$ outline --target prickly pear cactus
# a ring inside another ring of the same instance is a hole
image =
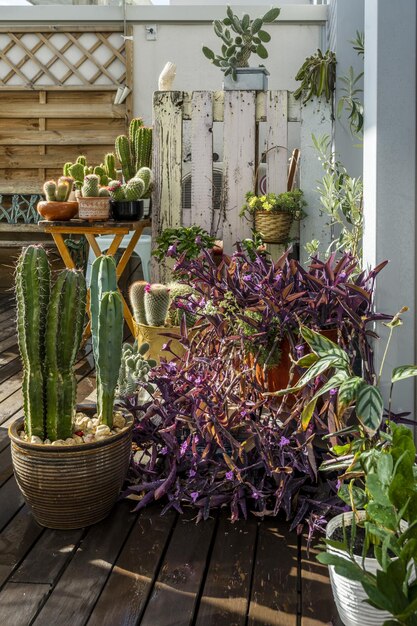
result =
[[[133,310],[133,314],[136,322],[140,324],[146,325],[147,324],[144,301],[145,288],[148,283],[145,281],[136,281],[130,285],[129,292],[129,297],[131,305]]]
[[[145,286],[144,302],[146,319],[149,326],[164,326],[166,319],[170,302],[169,288],[167,286],[160,284],[149,284]]]
[[[80,163],[75,163],[69,167],[69,175],[75,180],[75,184],[77,189],[81,189],[81,187],[84,181],[84,166]]]

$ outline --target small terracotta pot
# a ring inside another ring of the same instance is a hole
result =
[[[75,202],[40,201],[37,205],[37,211],[46,221],[67,221],[75,217],[78,211],[78,203]]]
[[[106,517],[116,502],[124,481],[130,461],[133,416],[126,412],[128,428],[111,437],[89,444],[66,446],[56,446],[30,443],[20,439],[19,434],[23,427],[23,418],[16,419],[9,428],[13,466],[18,485],[37,522],[43,526],[55,529],[75,529],[95,524]],[[88,415],[95,413],[96,407],[77,407]]]

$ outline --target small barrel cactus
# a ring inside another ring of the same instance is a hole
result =
[[[145,325],[147,324],[144,301],[145,288],[148,283],[145,281],[136,281],[130,285],[129,292],[129,296],[130,302],[132,307],[135,320],[137,323]]]
[[[99,190],[98,196],[101,197],[109,197],[110,195],[110,194],[109,190],[105,187],[101,187]]]
[[[111,180],[109,183],[108,188],[109,194],[112,200],[115,201],[123,201],[127,198],[125,198],[124,187],[120,181],[116,180]]]
[[[144,195],[147,193],[152,182],[152,170],[148,167],[141,167],[137,172],[135,176],[135,178],[139,178],[139,179],[143,180],[145,187],[143,194]]]
[[[130,201],[139,200],[143,195],[145,191],[145,185],[144,181],[140,178],[133,178],[125,185],[124,191],[125,199]]]
[[[165,285],[159,284],[148,284],[145,286],[144,301],[145,313],[148,326],[164,326],[166,319],[170,302],[169,288]]]
[[[99,179],[97,175],[93,174],[90,174],[84,177],[84,183],[81,189],[82,197],[98,197],[99,193]]]

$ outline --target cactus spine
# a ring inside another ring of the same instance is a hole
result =
[[[147,325],[145,310],[144,301],[145,288],[148,283],[145,281],[137,281],[132,283],[129,289],[129,297],[130,301],[133,311],[134,317],[137,323]]]
[[[160,284],[152,284],[145,287],[144,301],[145,313],[148,325],[153,326],[164,326],[167,315],[170,302],[169,288],[167,286]]]
[[[52,289],[47,315],[45,336],[46,420],[46,430],[49,440],[64,439],[72,436],[72,424],[75,411],[76,397],[76,380],[74,370],[75,361],[81,342],[85,310],[86,290],[85,279],[81,273],[73,270],[66,270],[60,273],[55,284]]]
[[[17,328],[19,348],[23,366],[23,382],[22,387],[24,403],[25,431],[29,437],[35,436],[45,439],[45,425],[44,420],[45,408],[43,363],[44,357],[44,342],[45,322],[49,297],[50,285],[50,268],[46,253],[41,246],[30,246],[23,250],[19,258],[16,271]]]

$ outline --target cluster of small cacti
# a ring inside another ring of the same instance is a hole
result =
[[[74,372],[74,365],[81,341],[85,311],[86,289],[85,279],[81,272],[73,270],[65,270],[60,273],[55,283],[51,289],[51,269],[45,250],[40,246],[32,245],[23,250],[19,258],[16,270],[17,327],[19,347],[23,366],[23,390],[25,425],[25,433],[29,438],[38,437],[42,440],[50,440],[65,439],[72,436],[72,427],[76,404],[76,380]]]
[[[128,136],[124,135],[118,136],[115,141],[115,151],[122,168],[123,177],[126,183],[138,175],[136,174],[142,167],[151,168],[152,140],[152,128],[144,127],[142,118],[134,118],[131,122],[129,128]]]
[[[98,177],[100,186],[107,186],[110,180],[117,178],[116,161],[114,153],[107,153],[104,158],[104,163],[102,163],[98,166],[89,166],[87,163],[86,157],[82,155],[78,157],[75,163],[68,162],[64,164],[63,172],[65,176],[70,176],[74,179],[76,188],[81,189],[86,176],[94,174]]]
[[[85,176],[83,184],[81,188],[81,193],[82,197],[86,198],[93,197],[108,197],[110,194],[106,187],[100,187],[100,181],[99,177],[95,174],[90,174]]]
[[[43,190],[47,201],[52,202],[66,202],[68,199],[73,187],[74,179],[68,176],[61,176],[58,181],[50,180],[45,182],[43,186]]]
[[[138,391],[138,382],[147,382],[149,373],[152,367],[155,367],[157,363],[152,359],[147,360],[144,355],[149,351],[149,344],[145,343],[140,346],[136,342],[132,345],[127,343],[123,344],[121,364],[116,393],[120,398],[131,397]]]
[[[122,300],[117,288],[116,264],[112,256],[103,255],[97,258],[92,266],[90,297],[91,330],[92,334],[93,350],[97,375],[97,409],[99,422],[113,428],[115,390],[117,385],[121,362],[124,318]]]
[[[158,284],[150,284],[145,281],[137,281],[130,286],[129,293],[130,301],[133,309],[135,320],[140,324],[151,326],[164,326],[165,324],[170,303],[170,290],[166,285]]]
[[[148,192],[152,179],[152,171],[147,167],[141,167],[134,177],[124,184],[117,180],[109,181],[108,189],[111,199],[115,201],[127,201],[138,200],[144,197]]]

